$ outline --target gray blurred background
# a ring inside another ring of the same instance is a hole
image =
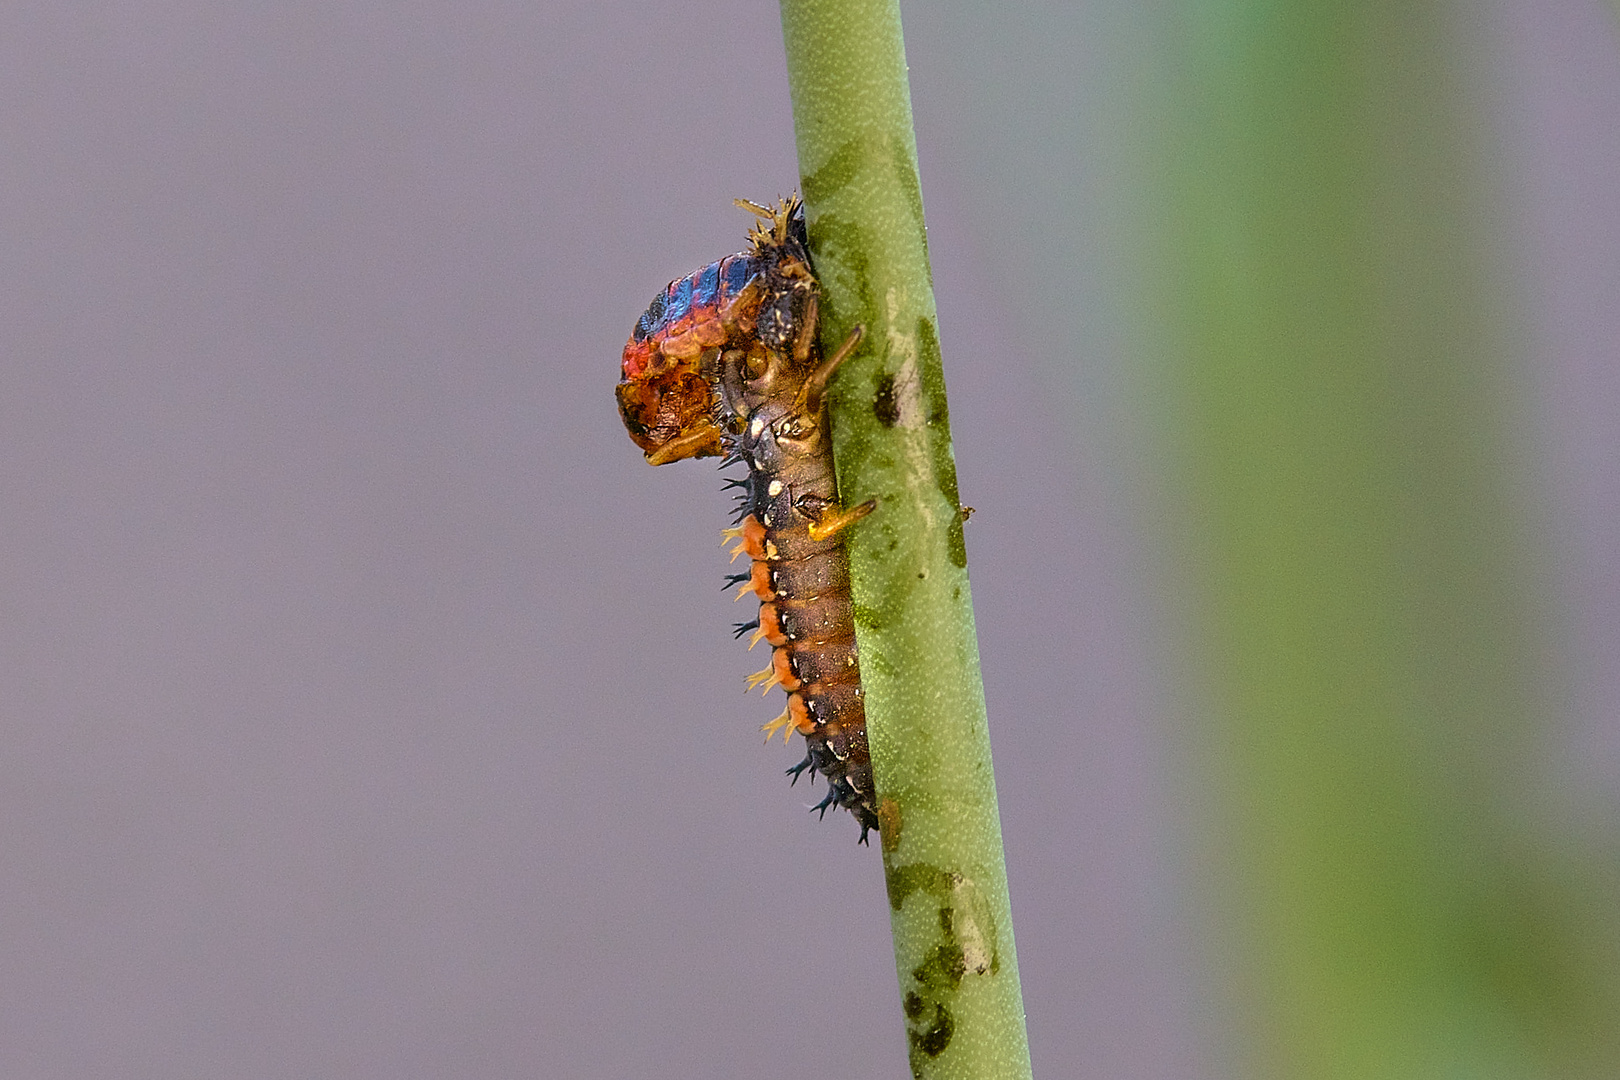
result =
[[[742,608],[719,590],[726,501],[706,464],[650,470],[621,431],[611,391],[628,328],[662,282],[739,248],[749,220],[729,200],[786,195],[797,176],[775,3],[295,3],[10,3],[0,14],[0,552],[0,866],[0,1075],[10,1078],[899,1077],[907,1070],[879,862],[845,814],[818,824],[781,774],[799,755],[756,735],[778,705],[740,692],[752,662],[729,635]],[[1217,958],[1202,946],[1199,882],[1183,838],[1200,800],[1184,794],[1152,484],[1123,319],[1126,171],[1133,79],[1118,44],[1151,35],[1166,6],[1092,2],[988,14],[962,2],[905,7],[918,138],[963,499],[979,510],[967,530],[1035,1069],[1043,1077],[1196,1078],[1224,1076]],[[1548,736],[1571,800],[1595,814],[1620,812],[1620,42],[1612,11],[1595,0],[1498,0],[1482,8],[1491,112],[1526,323],[1530,425],[1556,583],[1564,726]]]

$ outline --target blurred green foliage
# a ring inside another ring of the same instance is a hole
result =
[[[1166,131],[1161,308],[1168,318],[1171,457],[1208,758],[1221,824],[1209,837],[1230,942],[1218,954],[1233,965],[1247,1067],[1268,1078],[1620,1076],[1620,988],[1612,872],[1559,840],[1532,791],[1538,735],[1550,721],[1540,577],[1517,437],[1513,323],[1503,276],[1477,79],[1457,11],[1437,3],[1203,0],[1183,8],[1175,111]]]

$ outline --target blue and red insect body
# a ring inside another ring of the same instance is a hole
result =
[[[705,349],[723,346],[747,336],[740,324],[746,312],[736,304],[747,285],[758,275],[759,268],[753,256],[745,253],[730,256],[669,284],[651,303],[638,322],[623,352],[621,384],[616,388],[621,413],[632,438],[649,456],[679,437],[697,445],[690,453],[678,446],[666,460],[689,456],[711,456],[721,453],[718,429],[713,427],[713,381],[698,370]]]
[[[719,454],[749,470],[728,484],[741,489],[736,526],[725,533],[736,542],[732,556],[748,555],[752,569],[727,580],[761,599],[759,618],[736,629],[772,646],[772,664],[749,679],[748,688],[782,686],[788,693],[787,707],[764,731],[804,734],[807,757],[789,773],[825,776],[830,791],[816,809],[849,808],[862,826],[861,839],[878,827],[842,532],[874,508],[872,500],[847,510],[838,503],[824,404],[825,387],[862,337],[858,329],[830,359],[822,360],[816,339],[820,290],[810,266],[800,203],[792,198],[773,209],[740,202],[769,224],[749,234],[754,246],[671,283],[648,305],[625,348],[617,396],[626,427],[651,464]]]

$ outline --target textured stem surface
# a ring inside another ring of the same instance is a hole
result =
[[[831,387],[830,409],[840,494],[848,506],[875,497],[878,509],[849,533],[852,585],[899,980],[913,1075],[932,1078],[1028,1078],[1030,1071],[939,347],[898,6],[893,0],[782,0],[781,8],[798,152],[813,257],[823,288],[822,346],[830,352],[859,324],[867,337]]]

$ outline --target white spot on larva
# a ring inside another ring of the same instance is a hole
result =
[[[761,417],[755,417],[751,422],[749,428],[750,435],[757,438],[763,431],[765,427],[765,420]]]
[[[781,494],[784,487],[783,483],[779,480],[772,480],[769,485],[767,490],[769,497],[775,497]]]
[[[763,526],[769,527],[772,522],[771,515],[767,513],[762,516],[761,522]]]

